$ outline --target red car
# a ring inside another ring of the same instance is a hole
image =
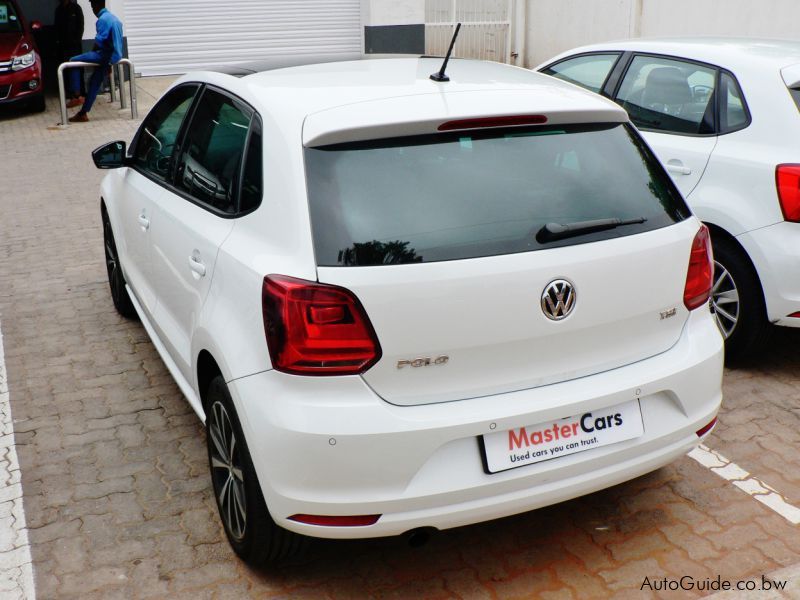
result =
[[[41,28],[41,22],[35,21],[29,24],[14,0],[0,0],[0,105],[15,103],[26,103],[35,110],[42,111],[45,107],[41,57],[31,32]]]

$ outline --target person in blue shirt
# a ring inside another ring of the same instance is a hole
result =
[[[91,0],[91,6],[94,13],[97,18],[95,43],[92,51],[74,56],[69,60],[94,63],[98,65],[94,70],[90,80],[86,98],[75,97],[67,103],[67,107],[74,107],[82,104],[80,111],[70,118],[69,122],[89,122],[88,115],[95,101],[109,66],[116,63],[122,58],[123,48],[122,22],[105,7],[105,0]],[[70,90],[75,96],[80,87],[80,70],[71,68],[70,75]]]

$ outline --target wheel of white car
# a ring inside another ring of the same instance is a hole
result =
[[[210,382],[207,396],[206,433],[207,445],[213,489],[223,526],[229,542],[235,553],[247,563],[256,566],[280,560],[296,553],[302,546],[304,537],[279,527],[270,517],[252,462],[244,435],[227,387],[222,377],[218,376]]]
[[[750,261],[736,245],[728,240],[718,237],[713,239],[713,247],[715,267],[711,301],[718,326],[725,339],[726,347],[726,358],[734,361],[755,355],[768,341],[771,328],[767,318],[762,289],[756,273]]]
[[[117,312],[125,318],[134,319],[138,316],[126,288],[126,281],[120,263],[113,232],[108,214],[105,206],[101,206],[101,215],[103,228],[105,260],[112,299]]]

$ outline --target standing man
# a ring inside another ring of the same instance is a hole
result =
[[[71,122],[89,122],[88,114],[92,107],[100,89],[105,75],[111,64],[115,64],[122,58],[123,46],[122,22],[105,8],[105,0],[91,0],[92,11],[97,18],[95,43],[93,51],[74,56],[69,60],[94,63],[98,65],[94,70],[89,83],[88,93],[80,111],[68,119]],[[79,83],[80,74],[76,69],[72,69],[70,75],[70,87],[73,94],[79,89]],[[68,108],[80,105],[80,99],[76,98],[67,103]]]
[[[60,63],[69,61],[70,57],[82,53],[82,41],[84,29],[84,17],[82,9],[75,0],[58,0],[54,20],[56,39],[57,56]],[[85,83],[82,76],[83,70],[79,69],[80,89],[72,93],[72,98],[85,97]]]

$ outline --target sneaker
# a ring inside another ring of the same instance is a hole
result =
[[[68,119],[69,122],[78,123],[88,122],[89,120],[88,114],[83,112],[78,112],[73,116]]]
[[[83,96],[79,96],[68,100],[66,103],[66,107],[68,108],[72,108],[83,105],[85,99]]]

